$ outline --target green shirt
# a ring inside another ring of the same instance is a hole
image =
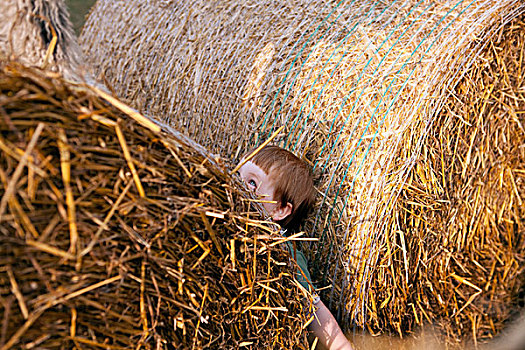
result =
[[[306,258],[300,250],[294,249],[293,243],[287,240],[287,244],[293,259],[295,260],[300,270],[297,271],[296,276],[297,281],[307,290],[313,293],[311,286],[313,287],[312,280],[310,274],[308,270],[308,263]]]

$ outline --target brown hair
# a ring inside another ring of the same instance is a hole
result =
[[[274,199],[279,202],[283,207],[287,203],[292,204],[292,210],[291,214],[282,220],[277,222],[284,228],[291,230],[297,230],[314,206],[315,198],[315,191],[312,173],[310,167],[302,160],[289,151],[277,146],[266,146],[250,160],[256,165],[262,169],[268,176],[274,186]]]

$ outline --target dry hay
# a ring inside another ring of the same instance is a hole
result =
[[[389,225],[384,256],[380,258],[372,279],[373,323],[381,323],[385,319],[401,328],[407,323],[438,322],[447,333],[450,340],[459,341],[466,334],[476,343],[478,339],[487,340],[499,333],[524,305],[525,271],[525,95],[524,88],[525,16],[521,16],[499,30],[482,51],[475,64],[468,69],[428,128],[428,137],[402,189]],[[390,300],[386,305],[377,305],[383,300]]]
[[[426,303],[419,307],[403,294],[410,286],[410,291],[427,289],[424,279],[414,279],[409,268],[418,264],[394,265],[395,254],[426,254],[438,248],[421,243],[416,252],[410,251],[405,235],[395,235],[393,218],[400,216],[398,209],[423,199],[412,199],[400,193],[426,144],[434,116],[444,108],[448,96],[468,68],[479,63],[478,53],[500,28],[525,10],[524,4],[516,0],[388,2],[376,1],[282,1],[278,2],[214,1],[131,1],[124,4],[99,0],[93,9],[81,36],[81,42],[100,75],[135,106],[175,126],[223,156],[238,158],[247,148],[259,143],[280,126],[286,129],[275,141],[307,158],[314,166],[319,178],[320,201],[318,210],[307,231],[320,237],[320,243],[307,248],[319,288],[329,286],[324,295],[347,329],[354,324],[376,330],[393,330],[400,333],[410,332],[417,323],[441,322],[453,341],[469,334],[463,319],[449,321],[452,314],[465,306],[472,316],[483,313],[464,299],[447,300],[442,304]],[[415,285],[389,284],[391,295],[381,284],[387,274],[409,276]],[[450,265],[444,265],[445,273],[463,276]],[[465,212],[463,220],[469,222],[473,219]],[[480,271],[491,269],[480,264]]]
[[[216,153],[229,157],[246,151],[246,145],[253,136],[254,126],[262,123],[261,116],[254,115],[273,84],[281,80],[286,68],[294,64],[294,49],[307,42],[307,36],[332,10],[332,2],[298,0],[260,3],[241,1],[144,1],[136,0],[120,4],[110,1],[99,1],[94,5],[83,29],[80,40],[100,76],[107,79],[111,87],[140,110],[167,121]]]
[[[57,71],[64,75],[67,79],[81,80],[85,79],[85,59],[74,32],[64,0],[1,0],[0,5],[0,59],[17,60],[27,65],[45,67],[50,70]]]
[[[143,347],[148,349],[251,348],[302,348],[305,343],[305,310],[301,300],[305,292],[296,282],[288,253],[281,248],[282,237],[270,226],[258,220],[247,198],[221,165],[198,145],[167,127],[153,122],[96,89],[69,83],[56,74],[10,63],[1,65],[0,76],[0,310],[1,315],[0,348],[95,348],[118,349]]]

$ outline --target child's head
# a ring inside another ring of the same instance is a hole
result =
[[[271,216],[274,221],[278,223],[284,228],[293,230],[298,228],[309,212],[313,208],[315,197],[315,190],[311,170],[307,164],[290,152],[277,146],[266,146],[261,150],[249,161],[244,164],[239,170],[240,176],[249,188],[253,190],[266,201],[263,205]]]

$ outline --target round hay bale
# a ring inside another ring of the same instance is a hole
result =
[[[523,15],[499,29],[482,50],[475,63],[467,69],[428,129],[428,136],[395,204],[392,219],[386,223],[388,232],[385,251],[394,251],[381,257],[372,278],[374,299],[389,301],[374,308],[374,323],[381,323],[388,319],[402,329],[406,323],[436,322],[445,330],[450,340],[459,341],[467,336],[474,342],[491,339],[508,325],[508,321],[518,316],[524,305],[525,269],[525,94],[523,88],[523,55],[525,51],[525,17]]]
[[[59,72],[67,79],[80,80],[85,80],[85,59],[70,21],[67,8],[63,0],[2,0],[0,4],[0,60],[17,60],[27,65],[40,67]]]
[[[290,255],[278,243],[282,238],[274,228],[262,221],[250,205],[251,201],[219,162],[198,145],[167,127],[151,121],[102,91],[82,85],[74,85],[52,73],[9,62],[0,68],[0,313],[3,317],[0,339],[0,348],[90,348],[127,349],[139,346],[151,349],[250,348],[306,348],[305,327],[307,307],[301,300],[305,292],[294,279],[296,267],[291,264]]]
[[[426,254],[437,248],[421,244],[409,252],[406,234],[396,233],[398,210],[416,200],[400,194],[425,147],[432,123],[444,107],[449,96],[469,68],[479,64],[479,52],[501,27],[525,11],[522,1],[472,0],[403,2],[343,1],[335,2],[298,0],[265,3],[240,1],[131,1],[125,4],[99,0],[90,15],[80,39],[84,48],[92,51],[91,60],[99,74],[107,79],[118,93],[149,114],[166,121],[205,144],[214,152],[236,159],[252,146],[259,144],[280,127],[285,127],[274,141],[311,161],[319,177],[320,204],[306,230],[319,238],[319,242],[305,248],[312,263],[314,279],[319,287],[326,287],[324,296],[346,328],[354,325],[406,333],[422,322],[446,322],[454,312],[470,306],[469,297],[458,305],[453,296],[442,304],[426,303],[420,312],[404,290],[423,290],[426,280],[409,278],[415,285],[388,284],[392,294],[386,293],[378,270],[397,276],[402,273],[406,277],[412,264],[397,265],[413,254]],[[464,323],[456,337],[468,336]],[[447,264],[444,271],[461,276]],[[394,261],[395,254],[402,254],[403,259]]]

